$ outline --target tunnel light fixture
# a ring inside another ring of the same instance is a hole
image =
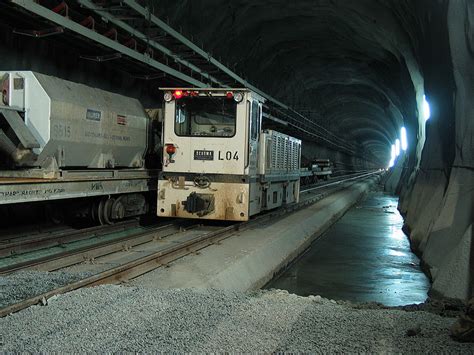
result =
[[[396,149],[395,144],[392,144],[391,147],[391,157],[388,168],[392,168],[394,166],[396,157]]]
[[[404,151],[406,151],[408,147],[407,136],[407,132],[405,127],[403,126],[400,131],[401,139],[401,149]]]
[[[396,139],[395,146],[395,152],[397,158],[400,154],[400,140],[398,139]]]
[[[423,116],[425,120],[426,121],[430,119],[431,115],[431,111],[430,106],[427,100],[426,101],[426,97],[424,94],[423,99]]]

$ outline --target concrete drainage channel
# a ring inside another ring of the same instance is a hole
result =
[[[6,269],[3,273],[13,270],[32,270],[51,271],[60,269],[64,272],[82,276],[77,280],[9,305],[0,310],[0,316],[4,316],[36,304],[46,304],[49,298],[77,289],[108,283],[124,283],[136,278],[137,283],[145,283],[155,276],[154,272],[158,271],[159,283],[166,287],[166,285],[190,286],[188,280],[184,280],[167,271],[176,269],[175,264],[183,262],[185,266],[191,259],[182,256],[200,253],[205,255],[197,259],[211,266],[208,270],[214,276],[212,280],[204,273],[200,273],[202,277],[194,278],[192,270],[188,273],[194,286],[228,288],[244,290],[259,288],[267,281],[282,267],[298,255],[316,236],[320,234],[349,208],[369,187],[378,178],[378,174],[369,173],[333,182],[307,190],[299,204],[290,206],[259,216],[247,223],[235,224],[225,227],[190,225],[189,221],[181,221],[182,227],[177,223],[162,226],[115,241],[111,241],[87,248],[20,264]],[[222,252],[222,256],[228,255],[227,246],[223,241],[227,239],[231,242],[231,250],[237,250],[233,244],[243,242],[243,248],[251,253],[237,252],[232,259],[236,262],[216,265],[218,273],[209,262],[220,260],[211,254]],[[303,225],[297,221],[301,216],[305,219],[313,214],[315,208],[323,212],[321,218],[314,218],[312,223],[305,221],[308,229],[297,238],[290,237],[298,231],[284,230],[277,225],[289,218],[288,225],[301,228]],[[263,226],[270,229],[277,229],[281,232],[262,230]],[[282,254],[275,258],[274,249],[279,250]],[[368,179],[366,183],[355,183],[362,179]],[[213,245],[220,245],[217,250],[208,247]],[[161,268],[175,262],[172,268]],[[96,262],[95,259],[100,257],[106,260]],[[342,196],[349,192],[347,201]],[[282,221],[274,221],[283,216]],[[238,234],[239,238],[229,238]],[[255,272],[247,268],[261,270]],[[87,259],[89,263],[80,263]],[[211,253],[208,259],[206,253]]]

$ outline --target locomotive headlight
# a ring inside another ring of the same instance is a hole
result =
[[[170,102],[173,98],[173,96],[171,92],[165,92],[164,96],[164,100],[167,102]]]
[[[234,100],[238,103],[240,103],[243,99],[243,94],[240,92],[236,92],[233,97],[234,97]]]

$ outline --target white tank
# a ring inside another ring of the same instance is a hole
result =
[[[84,85],[29,71],[0,72],[2,95],[0,102],[0,149],[11,156],[18,166],[37,167],[53,169],[58,168],[139,168],[144,166],[144,156],[146,152],[149,120],[143,108],[138,100]]]

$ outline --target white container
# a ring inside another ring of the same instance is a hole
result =
[[[37,140],[36,148],[31,148],[35,158],[20,164],[29,167],[54,168],[140,168],[144,166],[144,156],[146,152],[149,120],[143,108],[138,100],[84,85],[29,71],[0,72],[0,80],[2,91],[2,100],[0,100],[0,114],[6,110],[15,111],[24,123],[23,128]],[[20,149],[29,148],[23,146],[10,129],[7,135],[15,146]]]

